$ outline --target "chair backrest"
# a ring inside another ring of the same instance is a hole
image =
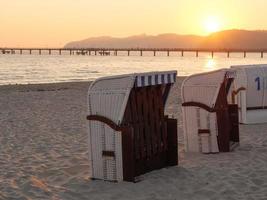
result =
[[[263,110],[267,107],[267,64],[261,64],[259,65],[245,65],[231,66],[232,69],[236,71],[236,77],[234,83],[234,87],[232,93],[234,94],[232,99],[238,104],[239,108],[239,119],[240,123],[258,123],[267,122],[267,120],[261,118],[267,118],[267,112]]]
[[[89,88],[88,95],[88,107],[89,115],[100,115],[110,119],[118,125],[123,121],[124,114],[131,90],[137,87],[143,87],[156,85],[160,85],[171,84],[175,82],[177,73],[176,71],[167,71],[163,72],[153,72],[134,74],[130,74],[115,76],[106,77],[100,78],[93,82]],[[167,98],[169,91],[166,91],[166,93],[162,94],[163,98]]]
[[[255,108],[267,106],[267,94],[266,90],[267,86],[267,65],[241,65],[237,66],[232,66],[231,68],[235,70],[236,70],[237,76],[234,82],[234,85],[236,90],[241,87],[244,87],[246,90],[246,104],[247,108]]]

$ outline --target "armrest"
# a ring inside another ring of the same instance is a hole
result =
[[[206,134],[210,135],[211,134],[210,129],[198,129],[198,133],[199,135]]]
[[[241,91],[243,91],[247,89],[245,87],[241,87],[236,90],[233,90],[231,96],[232,94],[231,98],[232,96],[232,102],[234,105],[235,101],[235,96]]]
[[[128,128],[130,128],[125,126],[120,126],[118,125],[110,119],[103,116],[97,115],[89,115],[88,117],[87,115],[87,120],[92,121],[98,121],[103,123],[107,125],[111,128],[116,131],[123,131],[127,129]]]
[[[205,104],[198,102],[185,102],[181,104],[183,105],[181,106],[188,107],[198,107],[203,109],[209,112],[216,112],[216,109],[214,108],[212,108]]]

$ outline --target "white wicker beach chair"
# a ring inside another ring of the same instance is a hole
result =
[[[234,74],[232,71],[223,69],[211,72],[193,75],[184,80],[182,87],[182,99],[183,125],[185,145],[185,150],[188,152],[192,152],[213,153],[230,151],[232,142],[239,142],[238,130],[238,122],[237,105],[228,105],[227,98],[227,94],[230,89]]]
[[[232,102],[238,104],[239,108],[239,122],[244,124],[267,123],[267,65],[240,65],[238,66],[231,66],[232,69],[236,70],[236,78],[233,85],[233,89],[231,93],[232,97]]]
[[[91,177],[94,179],[100,179],[112,181],[136,181],[135,177],[148,171],[170,165],[177,165],[177,121],[164,118],[164,106],[172,84],[176,81],[176,71],[169,71],[167,72],[156,72],[137,74],[132,74],[100,78],[93,82],[89,88],[88,97],[89,115],[87,118],[89,121],[89,151],[91,167]]]

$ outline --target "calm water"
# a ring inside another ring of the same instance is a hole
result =
[[[179,53],[172,53],[168,58],[165,53],[160,53],[158,56],[154,57],[152,53],[147,52],[141,57],[133,54],[129,57],[121,53],[119,56],[95,56],[59,55],[0,55],[0,85],[11,84],[45,83],[58,82],[63,82],[89,80],[93,80],[102,76],[113,75],[126,73],[152,71],[163,70],[178,70],[178,75],[180,76],[189,75],[195,73],[209,71],[221,68],[227,68],[232,65],[243,64],[252,64],[267,63],[267,54],[265,58],[260,58],[260,53],[256,54],[247,54],[247,58],[243,58],[243,54],[231,54],[229,59],[226,54],[215,54],[213,60],[210,55],[205,53],[199,54],[198,58],[195,57],[195,53],[185,53],[183,58]]]

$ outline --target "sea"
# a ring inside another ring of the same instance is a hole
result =
[[[237,65],[260,64],[267,63],[267,52],[262,59],[260,53],[247,53],[245,58],[243,53],[231,53],[228,59],[226,53],[215,53],[213,59],[210,53],[199,53],[198,58],[194,52],[185,52],[183,57],[180,52],[171,52],[169,57],[165,52],[160,52],[155,56],[153,56],[153,52],[144,52],[142,57],[138,52],[131,52],[131,56],[119,51],[118,56],[82,55],[71,55],[67,54],[57,55],[57,51],[50,55],[46,54],[43,52],[41,56],[36,53],[29,55],[27,52],[21,55],[19,54],[0,54],[0,85],[19,84],[53,83],[62,82],[92,81],[100,77],[132,73],[155,71],[178,70],[178,76],[186,76],[198,73],[224,68],[228,68],[233,65]]]

